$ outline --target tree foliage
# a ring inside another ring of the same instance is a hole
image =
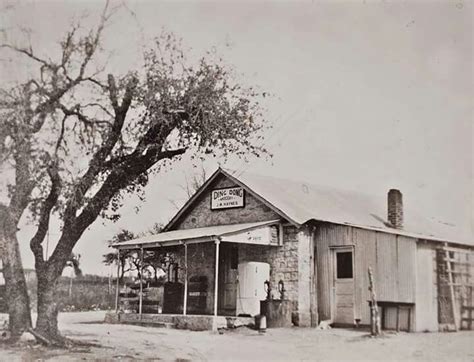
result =
[[[112,265],[114,264],[119,266],[119,278],[122,282],[126,272],[135,273],[139,276],[142,272],[144,277],[148,274],[157,282],[160,272],[167,272],[168,268],[174,261],[174,257],[173,253],[160,250],[144,250],[143,263],[141,261],[140,251],[136,250],[121,250],[120,253],[117,251],[112,251],[103,255],[103,263],[106,265]],[[109,246],[137,238],[156,234],[160,232],[163,227],[161,223],[155,223],[150,229],[139,234],[135,234],[129,230],[123,229],[112,237],[108,242]]]
[[[258,99],[261,95],[252,88],[246,88],[237,82],[231,69],[211,51],[195,61],[187,59],[180,40],[170,34],[162,34],[145,50],[142,65],[123,74],[108,73],[104,64],[100,64],[103,32],[113,11],[107,5],[96,28],[86,31],[79,26],[73,26],[59,42],[58,53],[45,56],[34,50],[32,45],[2,44],[2,50],[29,59],[34,70],[27,79],[12,87],[0,90],[0,165],[11,177],[7,180],[8,186],[9,212],[16,226],[27,207],[38,229],[29,243],[35,259],[39,285],[37,332],[52,339],[59,339],[54,301],[54,284],[69,260],[74,247],[86,229],[100,216],[117,220],[125,192],[143,196],[143,189],[153,172],[158,172],[187,152],[196,157],[208,155],[220,156],[253,154],[259,156],[267,152],[259,142],[265,124]],[[48,260],[44,259],[43,245],[53,212],[61,219],[61,232],[57,245]]]

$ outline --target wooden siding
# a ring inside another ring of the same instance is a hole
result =
[[[435,268],[436,270],[436,257],[434,248],[430,245],[417,244],[417,266],[416,289],[415,320],[415,331],[419,332],[428,331],[438,331],[438,321],[436,277]]]
[[[315,237],[317,278],[318,306],[320,320],[332,319],[334,312],[331,308],[331,302],[333,290],[333,259],[332,248],[352,245],[354,248],[355,318],[360,319],[362,324],[368,324],[370,320],[370,311],[368,305],[369,294],[368,289],[368,267],[373,267],[377,295],[379,300],[404,302],[415,302],[416,250],[416,240],[410,238],[347,226],[324,223],[316,228]]]
[[[333,290],[333,278],[332,255],[331,246],[339,246],[350,245],[351,240],[350,233],[350,228],[342,226],[330,224],[323,226],[318,226],[315,231],[315,238],[317,274],[317,282],[319,318],[321,320],[327,320],[332,319],[331,310],[331,301]]]
[[[398,274],[397,282],[398,280],[397,291],[398,289],[397,301],[415,303],[416,281],[416,268],[417,262],[416,258],[417,252],[417,246],[416,241],[417,240],[402,236],[397,236],[398,260]]]
[[[396,235],[377,233],[376,236],[377,240],[376,247],[376,268],[374,274],[374,279],[377,295],[377,299],[383,301],[397,301],[397,276],[398,272],[397,261],[397,252]]]
[[[397,317],[397,308],[393,307],[386,307],[381,310],[384,315],[384,323],[383,328],[389,330],[396,330],[397,326],[397,318],[399,322],[398,327],[400,331],[409,331],[409,324],[411,329],[412,322],[408,320],[413,318],[409,314],[409,310],[406,308],[400,308],[398,318]]]
[[[367,301],[370,299],[368,273],[368,266],[372,266],[375,273],[376,257],[376,233],[368,230],[353,228],[353,232],[354,242],[356,246],[355,251],[355,318],[359,319],[364,323],[370,320],[370,312]]]

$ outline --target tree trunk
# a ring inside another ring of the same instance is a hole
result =
[[[3,266],[3,273],[7,290],[6,298],[8,306],[9,320],[9,326],[12,340],[18,339],[31,325],[31,318],[29,300],[24,272],[22,264],[18,241],[16,237],[16,225],[5,207],[0,207],[0,248]]]
[[[55,295],[57,282],[57,278],[44,273],[38,276],[38,288],[37,292],[38,302],[38,314],[36,324],[35,332],[45,339],[49,341],[51,344],[60,345],[64,344],[64,339],[60,334],[58,328],[58,308],[57,299]]]

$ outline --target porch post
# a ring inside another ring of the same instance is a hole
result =
[[[219,248],[220,240],[216,238],[215,243],[216,246],[215,251],[215,281],[214,300],[214,316],[217,316],[218,298],[218,281],[219,261]]]
[[[140,253],[140,257],[139,276],[140,287],[139,298],[139,317],[140,321],[142,319],[142,315],[143,293],[142,275],[143,271],[143,246],[141,246]]]
[[[117,252],[117,275],[116,286],[115,305],[115,309],[116,313],[118,313],[119,305],[119,291],[120,285],[119,281],[120,275],[120,268],[121,264],[120,255],[120,249],[118,249]]]
[[[183,311],[183,315],[186,315],[187,313],[187,303],[188,295],[187,291],[188,287],[188,264],[187,249],[187,245],[188,244],[184,243],[184,249],[185,267],[185,271],[184,290],[184,296]]]

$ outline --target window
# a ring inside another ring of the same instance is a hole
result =
[[[337,274],[337,279],[352,279],[353,277],[352,256],[352,252],[336,252]]]

